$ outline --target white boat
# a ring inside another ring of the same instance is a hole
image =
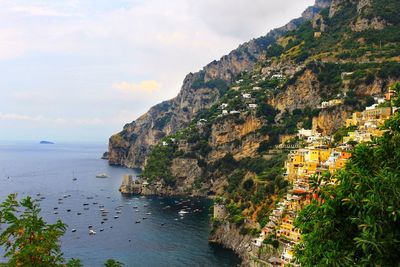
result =
[[[96,233],[94,230],[90,229],[89,231],[89,235],[95,235]]]
[[[178,213],[181,215],[187,214],[188,212],[184,210],[180,210]]]
[[[108,178],[108,175],[105,173],[100,173],[96,175],[96,178]]]

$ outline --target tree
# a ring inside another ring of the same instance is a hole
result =
[[[66,267],[83,267],[83,266],[80,259],[76,259],[72,258],[74,259],[70,259],[67,264]]]
[[[54,224],[48,224],[39,216],[40,208],[29,196],[18,202],[16,199],[16,194],[10,194],[7,198],[0,206],[0,224],[6,224],[6,229],[0,234],[0,245],[5,247],[5,257],[9,259],[8,266],[60,266],[64,261],[60,247],[59,239],[64,233],[66,229],[66,225],[59,220]]]
[[[109,267],[120,267],[124,266],[124,264],[120,262],[113,259],[109,259],[105,262],[104,266]]]
[[[315,187],[320,199],[305,207],[300,213],[296,223],[303,235],[303,241],[297,246],[296,256],[302,266],[398,266],[400,259],[400,124],[400,113],[396,113],[384,123],[386,131],[383,136],[368,144],[361,144],[355,147],[352,158],[348,162],[343,170],[338,171],[332,177],[323,175],[322,179],[329,182],[337,178],[337,184],[329,183],[320,187]]]
[[[66,226],[63,222],[59,220],[54,224],[48,224],[39,216],[40,210],[39,205],[34,202],[29,196],[19,201],[16,194],[10,194],[4,202],[0,204],[0,226],[4,224],[6,227],[0,234],[0,246],[5,246],[5,252],[4,257],[10,260],[4,265],[0,263],[0,266],[16,266],[55,267],[83,267],[80,259],[71,259],[65,264],[59,241],[60,237],[65,233]],[[114,267],[120,267],[124,265],[121,262],[110,259],[106,261],[105,266]]]

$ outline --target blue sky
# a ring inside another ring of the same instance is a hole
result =
[[[124,124],[137,118],[153,105],[176,95],[186,74],[197,71],[207,63],[222,56],[249,39],[263,35],[273,28],[283,25],[291,19],[299,16],[306,7],[312,4],[313,0],[168,0],[28,0],[0,0],[0,140],[21,140],[88,141],[107,142],[108,137],[121,129]]]

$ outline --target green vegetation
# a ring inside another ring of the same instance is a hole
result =
[[[141,172],[141,177],[145,178],[150,182],[157,179],[163,179],[166,184],[173,186],[177,180],[172,176],[170,168],[173,159],[182,155],[182,152],[177,149],[177,145],[171,142],[168,145],[164,146],[160,144],[152,148],[152,150],[150,154],[146,165],[142,173]]]
[[[357,127],[355,126],[352,126],[348,127],[343,127],[339,129],[335,132],[333,136],[334,142],[336,144],[337,144],[343,141],[343,137],[348,135],[348,133],[353,131],[357,129]]]
[[[314,201],[301,211],[296,223],[303,233],[303,241],[297,248],[297,257],[302,266],[397,266],[400,261],[400,175],[400,113],[396,113],[393,117],[385,122],[386,133],[371,144],[361,144],[356,146],[351,159],[343,170],[337,172],[334,176],[326,175],[322,180],[328,183],[323,186],[314,187],[322,201]],[[337,186],[329,183],[333,178],[338,180]]]
[[[120,267],[124,266],[124,264],[120,262],[113,259],[108,259],[104,264],[105,267]]]
[[[66,225],[59,220],[54,224],[47,224],[39,215],[40,209],[38,205],[34,203],[30,197],[28,197],[18,202],[15,194],[9,196],[0,206],[0,223],[6,225],[6,229],[1,232],[0,239],[0,245],[5,247],[5,257],[9,259],[8,265],[13,266],[60,266],[64,261],[61,251],[59,239],[64,233],[66,229]],[[21,209],[21,215],[17,215],[17,211]]]
[[[60,220],[53,224],[47,224],[39,214],[42,209],[29,196],[23,199],[18,201],[16,194],[11,194],[0,205],[0,226],[4,225],[6,228],[0,228],[0,246],[5,247],[5,252],[4,257],[8,259],[8,262],[0,265],[9,267],[20,266],[57,267],[67,266],[68,267],[79,267],[83,266],[79,259],[72,259],[66,262],[61,251],[60,240],[66,229],[66,225]],[[108,260],[104,266],[122,266],[122,264],[113,260]],[[106,265],[110,261],[120,264],[118,265]]]
[[[194,80],[191,87],[194,89],[207,88],[216,89],[220,92],[219,93],[221,97],[228,89],[228,87],[227,82],[221,79],[215,79],[205,82],[205,73],[201,71],[198,78]]]

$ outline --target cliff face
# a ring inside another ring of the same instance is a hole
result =
[[[319,83],[315,74],[311,70],[307,70],[298,78],[297,78],[295,83],[288,86],[286,90],[278,94],[274,97],[269,100],[270,104],[275,107],[279,110],[282,111],[286,109],[291,111],[297,108],[302,109],[308,106],[316,107],[321,101],[320,92],[320,88]]]
[[[260,267],[271,266],[268,261],[271,256],[279,254],[277,250],[270,245],[262,249],[254,245],[252,241],[252,237],[248,235],[244,235],[240,233],[240,228],[231,223],[226,222],[216,228],[214,232],[210,235],[209,242],[212,243],[223,244],[223,246],[232,250],[242,259],[242,266],[255,267]]]
[[[268,136],[258,134],[257,132],[265,122],[251,115],[250,116],[241,116],[242,123],[240,124],[235,123],[235,119],[225,120],[220,123],[214,124],[212,125],[210,145],[212,149],[208,156],[208,162],[213,162],[223,157],[228,153],[232,154],[234,158],[238,160],[242,158],[254,156],[257,152],[260,143],[268,139]]]
[[[323,8],[327,7],[330,1],[326,0],[317,0],[315,5],[309,8],[303,13],[301,18],[295,19],[290,22],[286,25],[270,32],[265,36],[250,41],[241,45],[235,50],[224,56],[218,61],[214,61],[207,65],[200,72],[188,74],[184,80],[182,88],[177,97],[171,100],[164,102],[153,107],[145,114],[136,120],[124,126],[122,131],[110,137],[109,142],[109,163],[112,165],[122,165],[133,168],[143,168],[148,154],[150,150],[160,139],[185,127],[200,111],[208,108],[219,99],[221,92],[221,88],[216,87],[210,83],[217,81],[221,84],[221,80],[228,85],[243,71],[250,71],[254,65],[263,55],[265,48],[286,32],[295,29],[303,22],[311,19]]]

